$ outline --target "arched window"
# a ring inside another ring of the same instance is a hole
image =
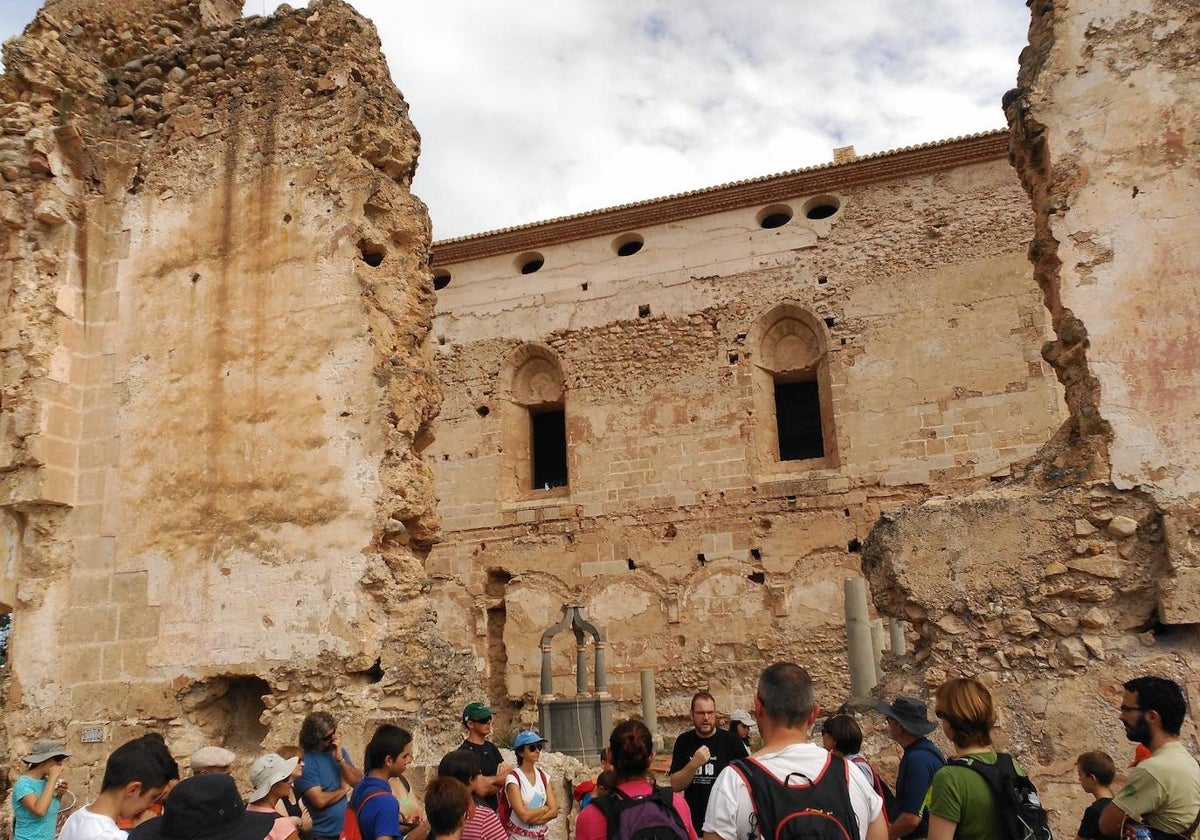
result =
[[[830,393],[826,333],[820,320],[804,308],[793,304],[781,304],[760,318],[752,331],[750,347],[757,347],[755,386],[758,415],[762,420],[758,429],[760,461],[765,463],[814,462],[797,466],[831,467],[836,465],[836,441]]]
[[[547,347],[530,344],[520,348],[507,360],[505,374],[512,408],[506,421],[505,450],[516,454],[518,461],[514,466],[518,493],[549,490],[568,486],[568,460],[564,376],[555,354]]]

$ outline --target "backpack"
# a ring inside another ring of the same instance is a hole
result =
[[[674,804],[674,792],[670,787],[656,786],[650,794],[635,797],[615,788],[606,795],[593,798],[591,804],[599,808],[607,822],[607,840],[688,840],[688,831]]]
[[[546,830],[543,825],[541,832],[533,832],[516,825],[512,818],[512,809],[507,794],[508,778],[517,778],[518,789],[523,790],[522,779],[518,776],[519,770],[513,770],[505,780],[505,785],[499,790],[497,813],[502,826],[510,835],[514,834],[533,838],[545,836]],[[536,768],[544,786],[549,792],[550,784],[548,776],[541,768]]]
[[[376,791],[363,798],[357,809],[353,808],[347,803],[343,826],[338,840],[362,840],[361,827],[358,818],[358,814],[362,807],[371,799],[377,796],[384,795],[386,791]]]
[[[859,825],[850,798],[848,772],[854,772],[844,758],[829,754],[824,767],[814,780],[801,773],[792,771],[782,782],[753,758],[736,759],[729,764],[742,778],[749,793],[752,809],[751,828],[763,840],[859,840]],[[793,777],[798,777],[803,781],[793,782]]]
[[[1008,840],[1053,840],[1046,811],[1041,804],[1034,785],[1025,775],[1018,773],[1010,755],[998,751],[996,763],[992,765],[966,756],[949,760],[948,765],[968,767],[983,776],[993,793]]]
[[[890,825],[892,821],[892,812],[898,809],[898,805],[895,794],[876,768],[865,758],[860,755],[849,759],[856,764],[870,770],[873,787],[883,800],[883,807],[882,812],[886,824]]]

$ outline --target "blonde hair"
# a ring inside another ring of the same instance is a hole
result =
[[[956,747],[991,746],[991,733],[996,721],[994,708],[990,692],[980,681],[968,678],[957,678],[944,682],[935,692],[936,716],[946,722],[951,730],[951,739]]]

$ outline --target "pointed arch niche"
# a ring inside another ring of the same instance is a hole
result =
[[[503,426],[503,446],[510,469],[504,472],[512,476],[508,498],[531,498],[566,495],[568,486],[568,456],[565,403],[565,379],[558,358],[550,348],[539,344],[526,344],[516,349],[507,359],[501,373],[501,380],[506,386]]]
[[[756,321],[748,336],[748,346],[757,350],[753,374],[753,385],[756,414],[755,438],[758,462],[767,472],[796,472],[837,467],[839,463],[830,382],[828,336],[823,322],[805,308],[790,302],[776,306]]]

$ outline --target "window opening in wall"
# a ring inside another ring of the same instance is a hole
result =
[[[823,458],[825,454],[820,408],[818,384],[814,379],[789,382],[775,381],[775,401],[779,446],[779,459],[783,461]]]
[[[540,270],[544,265],[545,260],[542,254],[535,252],[529,252],[518,257],[517,261],[517,265],[521,274],[531,274]]]
[[[637,234],[630,234],[620,237],[614,241],[613,245],[615,253],[620,257],[632,256],[640,251],[644,244],[644,238]]]
[[[781,227],[790,222],[793,217],[793,212],[791,208],[785,205],[775,205],[762,209],[757,215],[757,221],[761,228],[766,229],[772,229]]]
[[[0,614],[0,668],[6,667],[8,663],[9,642],[11,631],[12,613],[7,611]]]
[[[560,407],[547,409],[530,409],[531,416],[533,476],[532,484],[534,489],[549,489],[568,485],[565,411]]]
[[[820,220],[829,218],[836,214],[840,208],[840,202],[836,197],[830,196],[819,196],[807,202],[804,209],[805,217],[811,220]]]

